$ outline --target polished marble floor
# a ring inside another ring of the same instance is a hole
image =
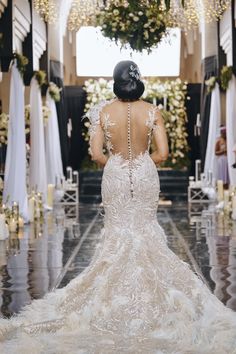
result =
[[[0,242],[0,312],[2,316],[9,316],[20,311],[23,306],[29,303],[34,299],[43,297],[48,291],[65,286],[68,282],[80,273],[89,265],[99,239],[99,234],[103,224],[102,207],[97,204],[79,204],[79,217],[67,217],[65,209],[58,208],[45,216],[45,221],[43,225],[27,225],[22,233],[18,235],[12,234],[8,240]],[[198,205],[189,207],[186,202],[181,202],[168,206],[160,206],[157,216],[168,237],[168,245],[180,258],[189,263],[193,270],[198,273],[205,283],[210,287],[217,297],[229,307],[236,311],[236,222],[231,220],[228,216],[222,213],[216,214],[212,205]]]

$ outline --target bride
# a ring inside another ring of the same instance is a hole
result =
[[[134,354],[172,354],[202,353],[207,354],[236,354],[236,314],[221,303],[210,291],[198,276],[167,247],[165,235],[156,218],[160,187],[156,164],[166,159],[168,155],[167,140],[162,118],[156,107],[141,100],[144,88],[137,65],[130,61],[124,61],[117,64],[114,70],[114,92],[117,98],[107,102],[102,102],[89,111],[90,125],[90,144],[93,161],[105,166],[102,181],[102,195],[105,215],[100,244],[89,267],[65,287],[49,294],[40,300],[35,300],[18,315],[9,320],[4,319],[0,320],[0,353],[40,353],[121,354],[125,353]],[[148,150],[153,136],[157,149],[151,156]],[[109,156],[103,153],[104,142]]]

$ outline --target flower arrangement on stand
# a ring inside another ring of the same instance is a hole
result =
[[[120,42],[122,46],[130,45],[131,49],[141,52],[146,49],[149,53],[157,45],[167,33],[167,11],[162,7],[158,1],[154,1],[118,0],[108,2],[108,5],[97,14],[97,26],[101,27],[103,35],[116,42]]]
[[[163,104],[158,106],[163,116],[168,137],[170,149],[169,159],[161,165],[164,167],[169,167],[177,169],[188,166],[188,148],[186,124],[187,118],[185,105],[187,85],[186,82],[182,82],[179,78],[172,81],[170,80],[163,82],[159,80],[145,80],[145,92],[142,99],[155,103],[157,101],[164,101]],[[98,80],[92,80],[92,79],[85,82],[85,89],[87,93],[87,102],[85,108],[86,112],[95,104],[103,100],[108,100],[114,97],[112,90],[113,81],[106,81],[102,79]],[[90,125],[89,121],[87,119],[84,124],[85,128],[83,133],[84,139],[87,143],[89,140],[89,136],[88,132]]]

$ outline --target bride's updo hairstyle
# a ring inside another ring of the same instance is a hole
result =
[[[141,97],[143,93],[145,88],[143,83],[141,80],[141,75],[137,64],[132,61],[126,60],[128,61],[122,61],[117,64],[114,69],[113,75],[114,81],[113,90],[118,99],[126,101],[133,101],[137,100]]]

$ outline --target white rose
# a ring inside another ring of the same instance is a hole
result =
[[[138,16],[134,16],[133,20],[136,22],[140,21],[139,20],[139,17]]]
[[[142,16],[143,14],[142,10],[141,12],[140,10],[138,13],[139,16]]]
[[[113,12],[114,15],[119,15],[119,10],[118,9],[114,9]]]

